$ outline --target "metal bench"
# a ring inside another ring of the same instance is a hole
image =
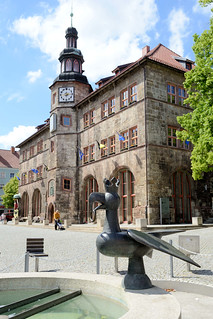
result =
[[[39,266],[39,258],[42,257],[48,257],[48,254],[44,253],[44,238],[27,238],[26,245],[25,264],[25,272],[29,272],[29,257],[34,257],[35,259],[35,271],[38,272]]]

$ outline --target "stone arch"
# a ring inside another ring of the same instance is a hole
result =
[[[41,194],[39,189],[35,189],[33,193],[32,200],[32,219],[35,216],[40,216],[41,212]]]
[[[191,223],[192,219],[192,207],[191,203],[192,199],[193,181],[193,180],[190,173],[189,173],[185,170],[177,170],[172,174],[171,178],[172,190],[172,206],[174,210],[175,216],[175,223]]]
[[[93,175],[89,175],[84,178],[83,186],[83,190],[82,195],[83,193],[82,200],[82,212],[83,212],[81,217],[80,220],[81,223],[87,223],[89,220],[89,195],[93,192],[98,192],[99,187],[96,179]]]
[[[54,211],[54,206],[51,202],[48,207],[48,217],[49,223],[53,223]]]
[[[28,217],[29,211],[29,196],[27,192],[25,191],[22,196],[21,201],[21,206],[20,217]]]

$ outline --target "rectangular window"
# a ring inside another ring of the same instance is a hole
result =
[[[178,87],[178,104],[182,106],[183,106],[183,103],[186,98],[186,92],[184,88],[180,87]]]
[[[5,184],[0,184],[0,189],[3,189],[4,185]]]
[[[167,87],[167,101],[170,103],[175,104],[176,102],[176,87],[174,85],[170,84],[168,84]]]
[[[95,145],[94,144],[90,146],[90,161],[94,161],[95,159]]]
[[[101,144],[105,145],[103,146],[105,147],[101,148],[101,157],[103,157],[107,156],[107,148],[108,150],[107,145],[107,139],[105,139],[101,141]]]
[[[131,86],[130,89],[130,103],[136,102],[137,100],[137,87],[135,84]]]
[[[90,112],[90,125],[94,124],[95,115],[95,111],[93,108]]]
[[[63,178],[63,190],[70,191],[71,191],[71,179],[65,178]]]
[[[40,140],[37,144],[37,151],[38,153],[42,151],[43,149],[43,140]]]
[[[126,89],[122,91],[121,94],[121,108],[128,106],[128,89]]]
[[[192,146],[191,142],[187,141],[188,140],[184,141],[179,140],[176,136],[176,132],[180,130],[179,128],[175,128],[175,127],[168,126],[168,146],[184,149],[189,150],[191,150]]]
[[[14,173],[10,173],[10,179],[14,177],[16,175]]]
[[[104,118],[108,116],[108,103],[106,100],[103,104],[102,102],[102,118]]]
[[[43,168],[43,166],[39,166],[38,168],[37,166],[38,173],[35,175],[37,175],[37,179],[38,179],[42,178]]]
[[[128,131],[129,130],[122,132],[124,133],[119,134],[124,137],[124,140],[122,141],[120,141],[120,147],[121,151],[127,149],[128,149],[128,139],[129,133],[128,135]]]
[[[71,126],[71,116],[67,115],[63,115],[62,118],[62,125],[65,126]]]
[[[23,155],[23,161],[27,160],[27,150],[23,151],[22,157]]]
[[[177,147],[177,140],[176,133],[177,129],[173,127],[170,127],[169,125],[168,130],[168,146]]]
[[[109,138],[109,154],[114,154],[115,152],[115,136],[113,136]]]
[[[51,152],[54,152],[54,141],[51,141]]]
[[[84,121],[84,128],[88,127],[89,125],[89,113],[87,113],[89,112],[85,113],[83,117]]]
[[[56,102],[56,93],[53,93],[53,104],[57,103]]]
[[[115,97],[111,97],[113,98],[110,98],[108,104],[109,102],[109,115],[114,113],[115,111]]]
[[[34,174],[33,171],[30,170],[28,173],[28,183],[29,183],[33,182],[34,178]]]
[[[138,143],[137,138],[138,140],[137,127],[133,127],[135,128],[131,128],[129,131],[130,135],[129,133],[130,137],[130,145],[128,146],[132,147],[137,146]]]
[[[89,147],[85,147],[83,150],[84,156],[83,157],[83,161],[84,163],[88,163],[89,159]]]
[[[6,178],[6,173],[4,172],[0,172],[0,178],[4,178],[2,179]]]
[[[30,149],[30,157],[34,156],[34,146],[31,146]]]

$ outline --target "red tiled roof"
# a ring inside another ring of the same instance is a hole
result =
[[[181,58],[182,57],[178,54],[169,49],[163,45],[162,44],[158,44],[155,48],[149,51],[146,55],[141,58],[142,59],[146,57],[157,62],[164,64],[186,72],[187,71],[189,71],[181,65],[181,63],[176,60],[175,57],[177,57]],[[193,61],[188,60],[188,61],[192,62]]]
[[[0,167],[3,168],[19,168],[19,153],[15,151],[13,152],[10,150],[4,150],[0,149]]]

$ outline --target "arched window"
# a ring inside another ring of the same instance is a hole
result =
[[[117,177],[120,181],[119,195],[121,200],[120,205],[119,211],[120,221],[123,222],[132,222],[133,220],[133,212],[135,197],[135,193],[134,189],[135,184],[135,180],[134,176],[131,171],[127,169],[124,169],[119,171]]]
[[[72,70],[72,66],[71,61],[70,59],[67,59],[66,64],[66,71],[68,72]]]
[[[73,71],[75,72],[79,72],[79,62],[75,59],[73,63]]]
[[[64,62],[65,64],[64,60],[61,62],[61,73],[62,73],[65,71]]]
[[[49,198],[50,196],[54,196],[54,180],[50,180],[49,183],[48,194]]]
[[[94,177],[90,176],[85,180],[84,187],[84,212],[83,221],[84,223],[88,221],[89,219],[89,195],[93,192],[98,192],[98,185],[96,179]]]

